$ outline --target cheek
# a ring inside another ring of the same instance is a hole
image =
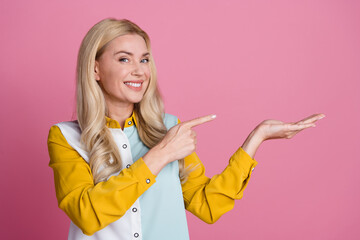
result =
[[[149,78],[150,76],[150,64],[143,66],[143,69],[142,69],[145,75]]]
[[[144,72],[145,75],[147,80],[147,88],[150,84],[150,80],[151,74],[150,68],[146,68]]]
[[[104,84],[105,83],[110,85],[114,85],[122,83],[122,81],[126,78],[127,72],[126,70],[122,69],[116,69],[108,71],[104,74],[103,74],[102,78],[101,78]]]

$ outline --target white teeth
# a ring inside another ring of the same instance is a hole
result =
[[[135,83],[127,82],[124,84],[129,85],[135,87],[140,87],[141,85],[141,83]]]

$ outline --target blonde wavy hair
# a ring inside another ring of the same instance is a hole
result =
[[[94,70],[95,66],[95,60],[101,56],[109,42],[117,37],[128,34],[136,34],[140,36],[144,39],[150,55],[150,82],[141,102],[135,104],[133,109],[138,123],[137,128],[141,140],[147,147],[151,148],[161,141],[166,134],[167,130],[163,122],[164,111],[163,102],[157,86],[157,77],[155,65],[151,53],[151,49],[149,36],[139,27],[134,23],[128,20],[104,19],[93,26],[88,32],[82,41],[78,55],[77,66],[77,114],[78,122],[82,131],[81,136],[81,141],[85,146],[89,154],[89,163],[93,176],[95,184],[105,180],[111,175],[119,171],[122,167],[120,154],[116,144],[106,124],[107,107],[103,93],[95,78]],[[184,167],[184,160],[179,160],[180,177],[183,183],[187,177],[187,172]]]

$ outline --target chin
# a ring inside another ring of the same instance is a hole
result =
[[[131,99],[131,102],[135,104],[136,103],[140,103],[143,99],[143,97],[139,98],[135,98]]]

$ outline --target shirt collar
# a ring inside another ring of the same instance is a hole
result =
[[[106,116],[105,115],[106,122],[106,126],[109,128],[121,128],[119,122]],[[135,125],[136,127],[137,123],[134,111],[131,116],[125,120],[125,124],[124,128],[130,127],[134,125]]]

